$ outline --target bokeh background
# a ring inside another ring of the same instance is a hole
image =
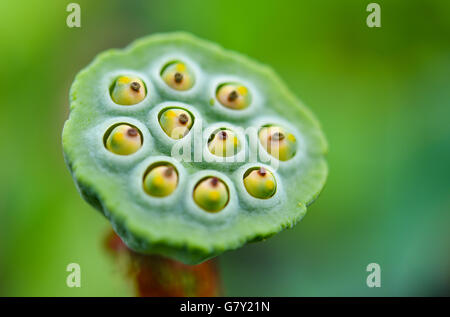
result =
[[[112,47],[123,47],[138,37],[157,32],[182,30],[219,43],[226,48],[241,52],[273,67],[297,95],[310,107],[320,120],[329,142],[329,180],[321,196],[309,209],[307,216],[294,228],[263,242],[249,245],[218,257],[226,296],[416,296],[449,295],[450,261],[450,1],[377,1],[381,6],[382,27],[378,29],[366,27],[366,6],[371,1],[244,1],[240,0],[204,1],[94,1],[80,0],[82,28],[69,29],[66,25],[66,5],[72,1],[47,1],[0,1],[0,42],[0,125],[2,133],[0,140],[0,296],[131,296],[135,293],[120,268],[104,249],[103,241],[109,230],[109,222],[80,198],[63,160],[61,145],[62,126],[68,115],[68,91],[76,73],[88,64],[97,53]],[[373,289],[366,287],[366,265],[372,262],[380,263],[382,272],[382,287]],[[78,262],[82,270],[82,288],[66,287],[66,264]]]

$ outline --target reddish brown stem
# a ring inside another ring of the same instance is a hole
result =
[[[187,265],[177,261],[157,255],[143,255],[135,252],[129,249],[115,232],[111,230],[106,239],[106,247],[116,260],[126,263],[127,269],[127,274],[132,280],[136,288],[137,295],[141,297],[160,297],[201,296],[205,297],[214,296],[218,296],[221,294],[220,279],[216,260],[209,260],[197,265]]]

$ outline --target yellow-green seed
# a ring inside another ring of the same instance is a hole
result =
[[[170,63],[163,68],[161,75],[162,79],[166,82],[167,85],[176,90],[184,91],[189,89],[193,86],[195,82],[195,78],[193,72],[182,62],[177,61]]]
[[[224,130],[220,130],[211,136],[208,142],[208,148],[211,153],[217,156],[226,157],[232,156],[238,153],[240,149],[240,142],[238,138],[234,132],[225,128]]]
[[[176,188],[178,184],[178,175],[174,167],[169,164],[164,165],[160,165],[153,168],[145,175],[143,185],[144,189],[149,195],[157,197],[164,197],[170,195]]]
[[[295,136],[284,129],[278,126],[268,126],[262,128],[259,132],[259,139],[262,145],[266,150],[270,154],[274,157],[282,161],[286,161],[292,158],[296,154],[297,145]]]
[[[112,152],[116,154],[123,155],[128,155],[134,153],[139,150],[142,145],[142,140],[140,132],[134,127],[130,126],[126,124],[121,124],[112,129],[107,138],[105,144],[107,149]]]
[[[227,205],[229,198],[229,194],[227,186],[221,180],[216,177],[209,177],[200,181],[196,186],[193,193],[194,201],[203,209],[209,212],[217,212],[223,209]]]
[[[114,102],[120,105],[132,105],[136,104],[140,102],[145,98],[146,94],[146,88],[142,80],[136,77],[126,76],[120,76],[115,82],[113,87],[111,91],[111,97]]]
[[[189,133],[191,126],[192,128],[193,121],[192,117],[189,112],[182,109],[174,108],[166,110],[160,115],[159,122],[162,128],[167,135],[173,139],[180,139]]]
[[[276,182],[275,178],[272,173],[268,171],[265,168],[261,167],[259,169],[255,169],[250,171],[244,178],[244,185],[248,193],[254,197],[261,199],[267,199],[271,197],[275,194],[276,190]]]
[[[240,110],[244,109],[248,107],[251,101],[251,97],[250,93],[246,87],[239,84],[232,83],[228,83],[222,85],[217,89],[216,96],[219,102],[224,106],[228,108],[236,110]]]

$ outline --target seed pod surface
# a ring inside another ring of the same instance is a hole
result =
[[[288,89],[280,78],[268,67],[240,54],[223,49],[215,44],[184,33],[155,34],[139,40],[123,50],[109,50],[101,54],[77,75],[70,91],[70,115],[64,126],[62,141],[65,160],[82,197],[109,219],[114,229],[129,248],[142,254],[156,253],[190,264],[196,264],[226,251],[238,248],[248,242],[267,238],[286,228],[291,227],[305,215],[307,206],[317,198],[325,183],[327,175],[326,153],[327,144],[318,122],[312,114]]]

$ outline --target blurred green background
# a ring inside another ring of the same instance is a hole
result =
[[[0,42],[1,90],[0,125],[4,134],[0,139],[0,296],[99,296],[134,295],[133,290],[120,268],[104,249],[102,243],[109,229],[109,222],[80,198],[63,160],[61,145],[62,126],[68,115],[68,91],[76,73],[88,64],[97,53],[112,47],[123,47],[138,37],[157,32],[183,30],[218,43],[229,49],[239,51],[273,67],[293,90],[314,112],[322,123],[330,145],[328,183],[320,198],[310,207],[307,216],[294,228],[263,242],[249,245],[218,257],[226,296],[412,296],[449,295],[450,261],[450,1],[377,1],[381,6],[381,28],[368,28],[365,23],[367,1],[246,1],[238,0],[216,1],[80,1],[82,28],[69,29],[66,25],[66,5],[72,1],[0,1]],[[78,262],[82,270],[82,288],[66,287],[66,264]],[[366,265],[372,262],[381,264],[382,288],[366,287]]]

